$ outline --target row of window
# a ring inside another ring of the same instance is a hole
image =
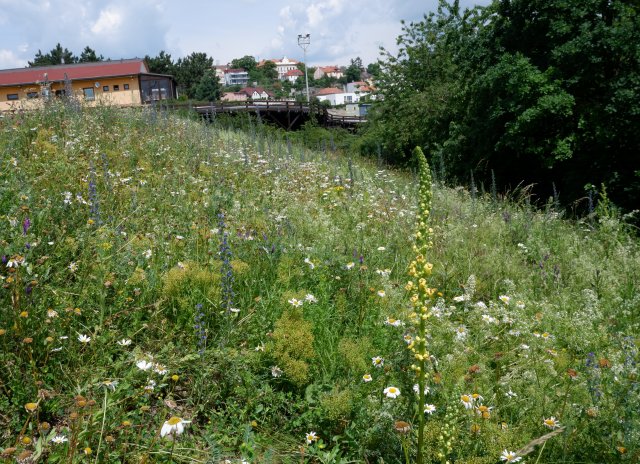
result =
[[[95,93],[93,87],[82,88],[84,96],[88,100],[95,100]],[[7,94],[7,101],[18,101],[20,98],[18,93],[14,93],[10,94]],[[28,92],[26,95],[28,99],[38,98],[41,94],[38,92]],[[54,95],[59,96],[64,95],[64,90],[56,90]],[[114,84],[112,90],[115,91],[120,91],[120,84]],[[106,84],[103,88],[103,92],[110,92],[110,87]],[[129,90],[129,84],[123,84],[123,90]]]

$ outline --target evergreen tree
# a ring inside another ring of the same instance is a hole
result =
[[[78,58],[74,56],[72,52],[67,49],[62,47],[60,43],[59,43],[49,52],[43,55],[40,49],[36,54],[33,61],[28,62],[29,67],[45,66],[78,63]]]

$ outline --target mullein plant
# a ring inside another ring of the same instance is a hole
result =
[[[416,463],[423,464],[424,429],[425,425],[425,389],[427,378],[427,373],[430,356],[427,345],[428,331],[428,319],[430,318],[436,289],[429,287],[428,283],[433,266],[428,260],[428,253],[432,246],[432,229],[428,227],[432,198],[432,180],[429,165],[421,149],[417,146],[413,152],[419,163],[419,205],[414,247],[415,258],[410,262],[408,274],[411,278],[405,288],[410,293],[411,308],[410,319],[415,331],[414,339],[407,345],[413,356],[415,363],[411,366],[416,375],[418,387],[418,403],[417,407],[418,427],[418,438]]]

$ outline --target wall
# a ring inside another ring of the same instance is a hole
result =
[[[128,76],[124,77],[72,81],[72,92],[83,102],[89,106],[95,106],[99,104],[110,104],[120,106],[128,106],[141,104],[138,76]],[[38,108],[44,100],[41,96],[42,89],[40,85],[28,85],[0,87],[0,111]],[[61,92],[65,87],[63,82],[55,82],[50,84],[50,94],[55,97],[56,91]],[[94,93],[94,100],[85,99],[83,92],[83,88],[92,88]],[[7,94],[18,94],[19,100],[10,102],[7,98]],[[39,98],[28,98],[27,93],[34,92],[39,94]],[[119,86],[119,90],[114,90],[115,85]],[[125,84],[130,87],[125,90]],[[103,90],[106,85],[108,90]]]

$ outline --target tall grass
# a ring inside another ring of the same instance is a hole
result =
[[[314,151],[255,125],[240,132],[151,110],[98,109],[79,111],[53,105],[40,112],[5,115],[0,120],[0,279],[0,366],[0,423],[3,458],[60,462],[240,462],[401,462],[415,459],[418,433],[411,353],[403,347],[411,339],[406,270],[412,258],[418,187],[409,173],[379,169],[374,162],[346,157],[328,140]],[[532,456],[540,462],[611,462],[638,459],[640,393],[637,379],[640,263],[637,240],[603,201],[592,217],[578,223],[565,221],[558,210],[534,211],[522,197],[506,201],[436,186],[431,209],[433,284],[440,292],[433,301],[435,323],[428,342],[431,367],[425,402],[436,408],[424,416],[424,462],[497,462],[506,451]]]

